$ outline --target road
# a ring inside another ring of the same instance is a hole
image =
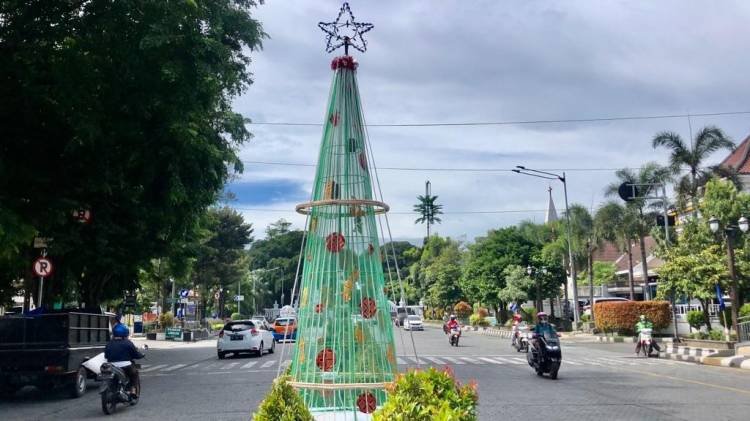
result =
[[[426,331],[413,333],[420,362],[437,367],[451,366],[460,381],[476,379],[479,386],[479,412],[481,420],[494,420],[516,416],[522,418],[531,417],[548,420],[746,420],[750,409],[750,373],[743,370],[703,366],[669,360],[636,358],[632,353],[632,344],[595,344],[563,340],[563,363],[558,380],[537,377],[525,362],[525,355],[516,353],[505,339],[478,335],[472,332],[465,333],[458,348],[450,347],[440,329],[428,326]],[[273,356],[216,359],[214,341],[186,344],[149,341],[150,349],[142,371],[143,397],[137,407],[123,407],[115,416],[121,420],[151,419],[170,420],[248,420],[277,374],[281,346]],[[74,401],[55,394],[44,395],[32,388],[26,388],[9,400],[0,401],[0,410],[3,420],[69,420],[103,419],[94,382],[90,382],[87,395]],[[409,332],[397,331],[396,338],[400,368],[417,367]]]

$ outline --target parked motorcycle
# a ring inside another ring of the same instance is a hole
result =
[[[449,342],[451,346],[458,346],[458,344],[461,333],[459,328],[452,328],[449,335]]]
[[[643,328],[639,333],[638,342],[639,350],[637,350],[642,352],[644,357],[648,357],[651,355],[654,348],[654,343],[652,339],[652,328]]]
[[[537,376],[543,376],[546,372],[552,380],[557,378],[562,359],[559,339],[556,334],[545,333],[543,336],[537,335],[534,336],[537,340],[535,345],[531,347],[531,352],[527,352],[527,359],[528,363],[536,372]]]
[[[111,363],[106,362],[101,365],[101,373],[98,378],[102,381],[99,391],[101,398],[102,409],[105,414],[109,415],[114,413],[118,404],[124,404],[135,405],[138,403],[140,392],[140,381],[135,386],[136,394],[130,394],[129,391],[131,386],[128,376],[123,369]],[[137,370],[141,366],[132,362]]]
[[[529,328],[526,324],[522,324],[515,327],[513,332],[512,345],[518,352],[528,352],[529,342],[528,340]]]

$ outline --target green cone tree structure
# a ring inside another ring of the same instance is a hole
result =
[[[367,140],[356,78],[357,63],[349,55],[333,59],[332,68],[335,72],[330,93],[311,202],[297,206],[297,210],[308,215],[306,243],[303,255],[305,261],[299,292],[297,343],[290,368],[291,384],[299,390],[307,407],[314,411],[350,411],[354,417],[371,412],[385,401],[385,386],[394,380],[397,366],[390,310],[384,291],[384,277],[378,237],[376,214],[387,211],[387,205],[374,199],[372,177]]]

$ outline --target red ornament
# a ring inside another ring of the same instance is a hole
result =
[[[376,314],[377,310],[377,303],[373,299],[369,298],[362,298],[360,308],[362,317],[366,319],[372,318]]]
[[[374,246],[371,244],[369,244],[368,247],[368,253],[369,255],[373,255],[373,254],[375,250]]]
[[[376,399],[374,395],[368,392],[366,392],[359,395],[357,399],[357,406],[360,412],[366,413],[368,414],[373,412],[376,408]]]
[[[315,305],[315,310],[314,308],[315,313],[320,313],[323,309],[324,305],[321,303]]]
[[[329,121],[335,128],[338,124],[340,119],[340,115],[338,112],[334,112],[336,113],[330,115],[329,117]]]
[[[333,368],[335,361],[335,356],[333,351],[329,348],[325,348],[317,354],[316,361],[316,366],[323,371],[329,371]]]
[[[356,70],[358,66],[358,62],[354,58],[350,56],[340,56],[342,57],[337,57],[332,60],[331,65],[331,69],[335,71],[340,68],[354,70]]]
[[[359,155],[358,159],[360,167],[364,170],[367,171],[368,166],[367,163],[367,158],[364,152],[361,152]]]
[[[326,237],[326,248],[331,252],[336,253],[340,251],[344,248],[345,244],[345,238],[343,234],[337,233],[332,233]]]

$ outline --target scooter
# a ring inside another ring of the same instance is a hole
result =
[[[558,373],[561,363],[561,352],[559,339],[556,334],[545,333],[543,336],[537,335],[533,335],[537,340],[537,344],[531,348],[531,352],[527,352],[527,359],[528,363],[536,372],[540,377],[547,373],[551,379],[557,379]]]
[[[449,335],[449,342],[451,346],[458,346],[458,344],[461,333],[459,328],[452,328]]]
[[[638,339],[639,350],[637,351],[642,351],[644,357],[648,358],[651,354],[654,348],[654,344],[652,338],[652,328],[645,328],[640,331]]]
[[[109,362],[106,362],[101,365],[101,374],[97,377],[102,383],[99,388],[99,392],[101,396],[101,404],[103,412],[107,415],[113,414],[116,410],[117,404],[128,404],[132,406],[138,403],[140,392],[140,382],[135,383],[135,394],[129,393],[130,385],[128,376],[123,369]],[[140,364],[131,363],[136,369],[140,369]]]
[[[517,352],[528,352],[529,346],[528,338],[529,328],[526,324],[517,325],[513,333],[513,339],[511,345],[515,348]]]

